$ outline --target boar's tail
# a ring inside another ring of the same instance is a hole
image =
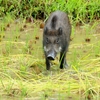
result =
[[[56,27],[57,17],[56,15],[52,17],[51,23],[51,27],[54,28]]]

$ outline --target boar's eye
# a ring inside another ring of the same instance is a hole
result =
[[[58,37],[55,42],[57,45],[60,41],[60,39]]]
[[[50,43],[49,39],[47,37],[46,39],[46,43]]]

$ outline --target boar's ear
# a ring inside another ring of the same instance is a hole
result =
[[[44,29],[44,34],[47,34],[48,30],[48,28],[46,26]]]
[[[58,30],[58,35],[62,35],[62,29],[61,26]]]

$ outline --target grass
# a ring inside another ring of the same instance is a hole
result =
[[[84,0],[77,0],[79,1],[73,0],[69,0],[71,1],[67,0],[67,1],[65,0],[61,1],[63,0],[55,0],[57,1],[51,0],[43,0],[35,1],[31,0],[27,1],[23,0],[24,1],[19,1],[19,2],[16,0],[11,1],[9,0],[3,1],[5,0],[1,0],[0,3],[1,7],[0,8],[0,17],[4,17],[5,15],[9,16],[9,14],[13,16],[13,18],[26,18],[32,16],[35,18],[40,19],[38,18],[43,19],[44,19],[48,18],[49,14],[54,11],[57,10],[61,10],[67,13],[68,13],[69,16],[72,21],[78,23],[82,23],[82,24],[93,21],[95,19],[99,19],[100,17],[100,1],[98,0],[96,0],[94,3],[94,0],[88,0],[90,1]]]
[[[93,1],[93,0],[88,1],[84,0],[77,0],[79,1],[73,0],[68,1],[56,0],[58,1],[50,0],[45,0],[45,3],[43,0],[35,1],[32,0],[28,1],[22,1],[18,2],[15,0],[13,2],[8,0],[5,1],[1,0],[0,3],[2,5],[0,8],[0,99],[3,100],[82,100],[99,100],[100,98],[100,41],[100,30],[99,28],[100,20],[98,20],[100,17],[100,0]],[[72,34],[71,38],[72,40],[70,43],[69,50],[67,54],[67,60],[69,64],[70,68],[68,70],[64,69],[65,70],[60,70],[58,66],[59,66],[58,59],[56,61],[52,62],[52,66],[51,71],[46,71],[45,62],[42,46],[42,31],[44,30],[40,29],[40,25],[43,21],[34,19],[27,23],[27,22],[32,16],[37,19],[41,19],[46,20],[51,12],[56,10],[61,10],[67,12],[69,16],[70,20],[72,24]]]
[[[100,62],[100,52],[99,54],[100,46],[99,40],[100,38],[99,31],[98,29],[99,21],[94,23],[95,24],[90,24],[78,27],[73,26],[72,40],[70,44],[69,51],[67,55],[68,62],[70,66],[69,70],[63,69],[65,70],[60,70],[58,66],[58,59],[54,62],[50,72],[47,72],[45,67],[45,63],[43,54],[42,45],[41,40],[42,42],[42,32],[43,30],[39,28],[41,21],[38,21],[38,20],[33,23],[26,23],[20,20],[17,24],[13,21],[9,22],[2,22],[1,20],[1,27],[6,28],[6,30],[1,30],[0,35],[1,42],[0,43],[0,98],[6,100],[10,99],[9,100],[13,99],[18,100],[49,100],[47,99],[54,100],[67,100],[78,100],[82,99],[83,100],[99,100],[100,98]],[[25,30],[20,30],[24,25],[28,26],[23,29]],[[86,41],[86,39],[90,39],[90,41]],[[7,27],[7,25],[8,24],[11,26]],[[5,35],[4,39],[3,35]],[[38,37],[39,39],[35,38]],[[17,37],[20,36],[19,38]]]

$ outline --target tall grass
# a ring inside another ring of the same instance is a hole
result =
[[[81,22],[83,23],[91,21],[95,19],[99,19],[100,17],[100,0],[71,0],[42,0],[17,0],[19,1],[15,0],[12,1],[8,0],[0,0],[0,17],[2,17],[10,13],[10,14],[14,16],[13,17],[17,18],[15,17],[24,17],[24,18],[32,16],[35,18],[40,18],[44,19],[48,17],[50,13],[56,10],[61,10],[69,14],[70,18],[75,21],[77,22]]]

